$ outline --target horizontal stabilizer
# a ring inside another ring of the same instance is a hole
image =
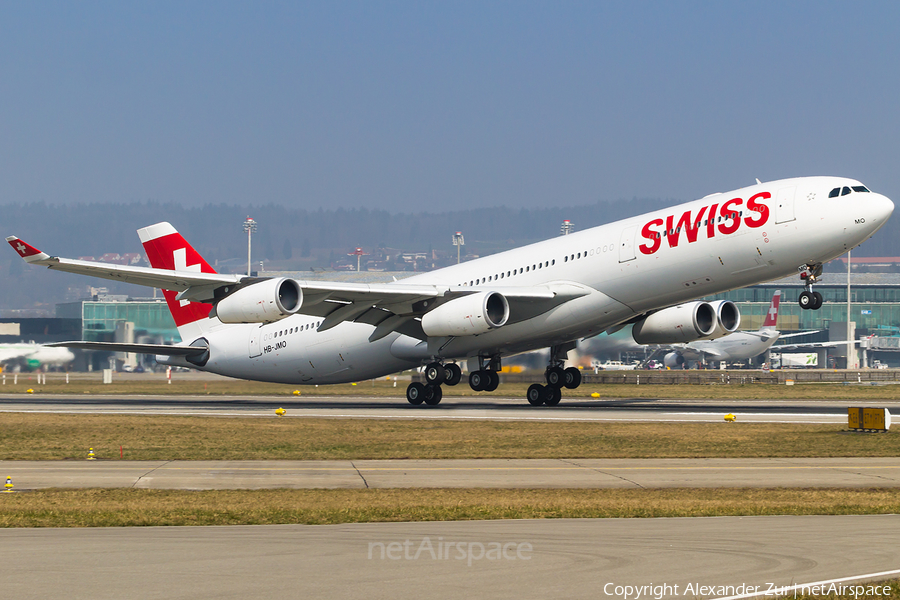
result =
[[[74,348],[86,350],[117,352],[125,352],[160,355],[177,356],[187,356],[198,355],[208,351],[208,347],[204,345],[200,346],[179,346],[160,344],[149,344],[102,342],[74,341],[48,343],[45,346]]]

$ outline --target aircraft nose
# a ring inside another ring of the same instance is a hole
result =
[[[892,215],[894,208],[894,204],[890,199],[883,195],[879,194],[874,194],[872,210],[873,215],[880,223],[885,221]]]

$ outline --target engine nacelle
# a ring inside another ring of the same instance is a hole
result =
[[[502,294],[495,292],[482,292],[455,299],[437,307],[423,316],[421,322],[425,335],[438,337],[453,336],[477,335],[502,326],[506,323],[509,317],[509,305],[507,300]]]
[[[688,342],[703,338],[712,334],[717,324],[717,319],[715,310],[708,302],[697,301],[667,308],[654,313],[637,322],[633,327],[633,338],[639,344],[667,344]]]
[[[663,362],[664,366],[671,368],[678,368],[684,365],[685,361],[684,357],[681,353],[677,352],[671,352],[664,355]]]
[[[735,332],[739,328],[741,321],[741,317],[739,309],[733,302],[724,300],[709,302],[716,314],[716,325],[712,334],[701,339],[715,339],[723,337]]]
[[[296,313],[301,308],[303,297],[302,290],[295,280],[287,278],[274,278],[255,283],[239,290],[219,301],[215,308],[217,317],[224,323],[272,323]]]

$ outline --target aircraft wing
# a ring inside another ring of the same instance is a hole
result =
[[[379,333],[379,338],[395,330],[415,335],[416,327],[410,328],[410,321],[448,300],[483,291],[496,291],[504,295],[510,303],[510,323],[529,319],[571,299],[589,294],[591,290],[577,284],[561,282],[532,287],[513,287],[493,286],[473,287],[401,283],[373,284],[296,280],[305,295],[298,313],[325,318],[320,329],[327,329],[347,320],[386,324]],[[119,265],[55,257],[39,250],[16,236],[5,238],[11,247],[28,263],[62,271],[179,292],[176,299],[212,303],[239,288],[251,285],[265,279],[234,274],[223,274]],[[388,323],[387,318],[398,317]]]
[[[824,348],[840,346],[846,346],[848,341],[830,341],[828,342],[814,342],[794,344],[775,345],[770,348],[770,350],[775,351],[793,350],[807,348]],[[851,344],[859,344],[860,340],[851,340]]]
[[[229,274],[212,274],[190,271],[176,271],[78,260],[51,256],[37,249],[15,236],[10,236],[5,239],[10,245],[27,263],[46,267],[54,270],[131,283],[138,285],[176,291],[185,291],[192,287],[234,284],[240,282],[245,276]]]
[[[780,334],[778,339],[783,339],[801,336],[810,335],[824,331],[825,330],[821,329],[817,330],[806,331],[788,334]]]

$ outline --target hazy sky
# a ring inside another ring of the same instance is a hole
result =
[[[362,205],[405,211],[494,206],[570,205],[637,197],[688,200],[763,180],[802,175],[831,174],[858,178],[877,191],[900,199],[898,136],[900,128],[900,2],[460,2],[108,2],[25,2],[5,0],[0,1],[0,202],[174,201],[196,206],[207,203],[278,203],[312,208]]]

